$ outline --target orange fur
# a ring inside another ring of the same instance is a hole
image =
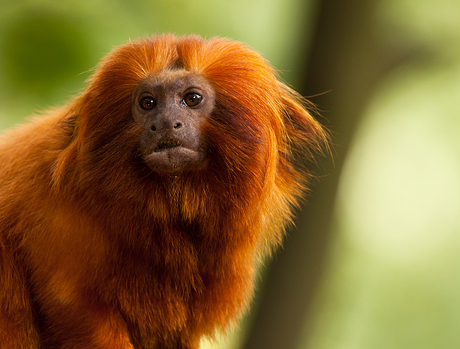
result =
[[[83,92],[65,107],[0,136],[0,341],[5,348],[111,348],[197,348],[199,340],[203,335],[212,337],[216,330],[223,331],[245,311],[252,296],[255,270],[258,263],[281,243],[285,227],[291,220],[292,210],[308,184],[308,175],[295,161],[300,155],[312,159],[326,139],[323,129],[309,114],[301,97],[278,81],[273,70],[259,55],[240,43],[217,38],[206,41],[196,36],[179,38],[172,35],[161,35],[119,46],[102,61]],[[187,70],[201,75],[210,81],[216,93],[216,107],[202,130],[209,147],[209,165],[203,170],[167,178],[154,173],[138,158],[140,129],[131,117],[132,93],[141,81],[178,61]]]

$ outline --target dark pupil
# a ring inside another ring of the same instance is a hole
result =
[[[155,108],[156,103],[154,99],[149,97],[145,97],[140,101],[140,105],[142,109],[147,110],[152,109],[154,106]]]
[[[188,106],[195,106],[199,104],[201,102],[202,98],[199,94],[194,93],[186,96],[185,101]]]

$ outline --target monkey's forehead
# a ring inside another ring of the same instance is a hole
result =
[[[143,90],[160,91],[171,89],[176,90],[184,89],[192,87],[209,92],[213,91],[212,85],[205,77],[197,73],[189,71],[185,69],[166,69],[159,72],[153,73],[141,81],[135,91]]]
[[[146,77],[143,81],[143,83],[154,85],[157,84],[171,83],[170,84],[178,82],[184,84],[198,82],[202,83],[208,81],[203,76],[197,73],[189,71],[185,69],[163,69],[163,70],[153,73]]]

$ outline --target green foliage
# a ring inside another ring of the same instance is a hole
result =
[[[6,83],[10,84],[16,88],[40,96],[46,96],[47,92],[56,88],[86,69],[90,63],[88,49],[85,36],[77,21],[68,16],[54,12],[35,8],[18,14],[14,21],[9,21],[4,30],[0,49],[2,53],[3,66]]]

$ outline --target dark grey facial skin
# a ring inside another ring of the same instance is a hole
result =
[[[181,69],[179,70],[164,70],[142,81],[133,93],[132,113],[135,121],[143,127],[140,145],[142,155],[147,165],[154,171],[161,174],[172,175],[182,172],[202,167],[206,164],[207,152],[201,129],[204,122],[210,117],[215,105],[215,93],[213,87],[203,76]]]

